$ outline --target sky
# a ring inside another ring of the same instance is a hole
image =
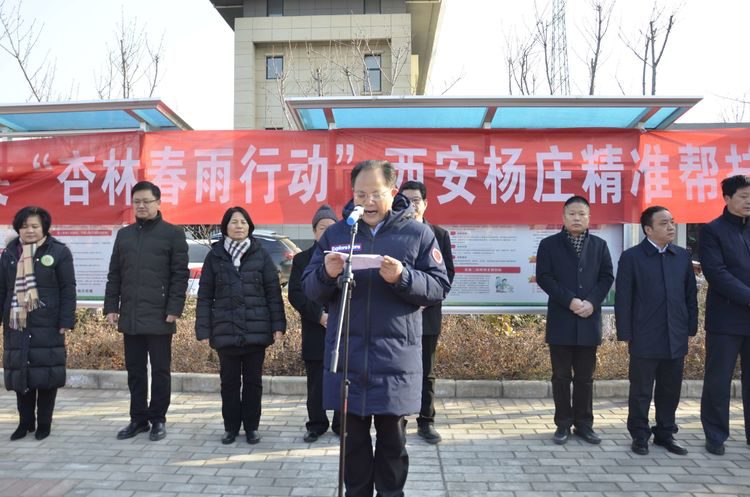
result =
[[[25,0],[22,5],[23,18],[43,26],[32,62],[46,55],[56,62],[56,94],[72,94],[74,100],[96,100],[95,73],[101,71],[114,38],[114,32],[123,12],[127,20],[135,18],[154,43],[164,35],[163,63],[164,75],[155,94],[196,129],[232,129],[233,104],[233,32],[208,0]],[[701,96],[705,99],[683,117],[680,122],[722,122],[727,115],[736,115],[739,106],[730,99],[750,98],[750,64],[745,63],[746,23],[750,16],[750,2],[743,0],[658,0],[666,14],[677,8],[677,20],[657,72],[657,96]],[[534,0],[443,0],[444,4],[426,93],[459,96],[507,96],[506,39],[525,39],[534,25]],[[645,26],[653,6],[653,0],[617,0],[603,48],[604,58],[597,81],[598,96],[640,95],[640,63],[622,42],[622,37],[638,40],[638,30]],[[566,12],[567,43],[572,94],[588,94],[586,42],[583,33],[591,15],[590,0],[568,0]],[[31,96],[13,59],[0,52],[0,103],[26,102]],[[539,87],[537,94],[545,94],[538,52],[537,56]],[[536,0],[537,10],[545,11],[548,0]],[[16,4],[18,0],[5,0],[5,7]],[[750,122],[750,107],[743,118]],[[457,82],[446,91],[446,87],[460,76]]]

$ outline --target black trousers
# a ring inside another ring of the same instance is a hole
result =
[[[554,421],[557,427],[564,428],[569,428],[573,426],[580,428],[593,428],[593,376],[596,365],[596,346],[583,346],[549,345],[552,370],[552,388],[555,407]],[[573,386],[571,403],[571,381]]]
[[[345,484],[347,497],[373,497],[373,485],[379,497],[404,497],[403,490],[407,479],[409,459],[406,449],[406,419],[402,416],[387,415],[359,416],[347,413]],[[373,418],[377,434],[374,455],[370,430]]]
[[[17,401],[17,406],[20,420],[19,424],[28,428],[32,427],[36,424],[41,425],[50,425],[52,420],[56,396],[58,388],[53,389],[32,389],[23,394],[16,391]]]
[[[654,437],[659,440],[670,440],[677,431],[675,415],[680,399],[684,365],[684,357],[673,359],[651,359],[635,357],[631,355],[629,365],[629,379],[630,383],[628,403],[629,408],[627,423],[628,430],[633,439],[647,440],[651,437],[652,430],[649,425],[649,410],[652,399],[652,391],[655,408],[656,425],[653,430]]]
[[[727,335],[708,333],[706,337],[706,360],[704,380],[701,402],[701,419],[705,435],[707,441],[717,445],[729,439],[729,408],[731,393],[731,382],[738,355],[740,355],[742,392],[746,440],[750,443],[750,336],[736,335]]]
[[[238,354],[231,351],[225,351],[219,350],[222,409],[225,430],[234,433],[239,432],[241,425],[247,433],[258,429],[261,415],[262,385],[262,370],[265,354],[265,347],[259,346]]]
[[[306,403],[309,421],[306,424],[306,429],[319,435],[321,435],[327,431],[329,427],[329,420],[326,411],[323,407],[323,360],[318,361],[306,360],[305,365],[307,380],[307,403]],[[340,426],[339,411],[335,410],[333,415],[333,419],[330,425],[332,429],[336,434],[340,433]]]
[[[422,335],[422,353],[423,375],[420,413],[417,419],[418,426],[422,426],[434,423],[435,413],[434,403],[435,395],[435,376],[434,371],[436,350],[438,339],[438,335]]]
[[[132,335],[124,334],[124,346],[125,364],[128,375],[128,384],[131,396],[130,407],[130,413],[131,421],[140,424],[149,421],[153,423],[166,421],[166,414],[170,404],[171,388],[171,351],[172,335]],[[150,359],[151,369],[151,399],[149,404],[147,400],[148,394],[147,359]]]

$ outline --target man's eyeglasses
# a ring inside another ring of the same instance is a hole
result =
[[[155,202],[157,202],[157,199],[154,199],[150,200],[133,200],[132,203],[135,206],[149,206]]]
[[[363,203],[367,201],[368,198],[375,202],[381,201],[386,198],[389,192],[387,191],[383,191],[379,192],[373,192],[369,194],[362,192],[354,192],[354,200],[357,202]]]

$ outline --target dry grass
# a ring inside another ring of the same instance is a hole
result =
[[[443,330],[438,346],[436,373],[439,378],[468,379],[547,379],[551,376],[548,349],[544,341],[545,316],[540,315],[510,316],[446,315],[443,322]],[[68,368],[124,370],[122,339],[119,333],[107,325],[99,310],[78,310],[76,327],[67,338]],[[183,318],[178,321],[178,330],[173,343],[173,371],[210,373],[219,371],[217,354],[205,344],[196,341],[194,333],[195,300],[189,299]],[[304,375],[304,365],[301,359],[300,317],[287,302],[288,333],[283,341],[268,348],[264,368],[264,375]],[[628,354],[626,345],[616,341],[613,331],[606,331],[604,342],[598,352],[597,379],[627,379]],[[703,324],[704,289],[700,294],[701,310],[699,335],[691,339],[685,369],[685,379],[702,379],[705,354]],[[611,318],[605,328],[612,329]]]

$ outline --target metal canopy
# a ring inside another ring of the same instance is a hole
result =
[[[553,96],[483,97],[376,96],[372,97],[311,97],[289,98],[285,100],[299,130],[316,130],[354,128],[403,128],[526,129],[604,127],[611,128],[631,128],[653,130],[666,128],[696,104],[701,101],[703,97],[603,97],[593,96],[567,97]]]
[[[179,130],[192,130],[190,126],[159,99],[125,99],[116,100],[46,103],[0,104],[0,137],[28,137],[51,136],[104,132]]]

